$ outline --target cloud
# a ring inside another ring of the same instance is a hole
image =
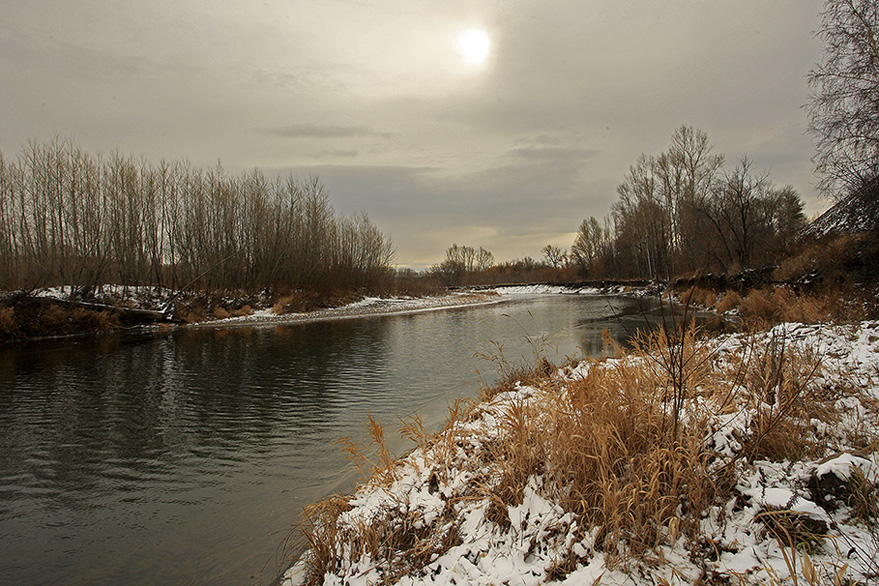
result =
[[[348,150],[340,149],[338,150],[326,150],[321,153],[317,158],[354,158],[359,155],[359,151],[352,149]]]
[[[592,149],[568,147],[552,147],[530,146],[525,146],[511,149],[508,153],[515,157],[530,160],[542,160],[575,159],[582,161],[601,153],[598,149]]]
[[[264,129],[266,133],[271,135],[288,138],[341,138],[364,137],[375,137],[390,138],[392,134],[381,132],[367,125],[359,125],[345,126],[302,123],[281,127]]]

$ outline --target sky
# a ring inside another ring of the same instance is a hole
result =
[[[283,0],[0,0],[0,153],[13,159],[28,141],[67,137],[93,153],[117,150],[153,161],[187,159],[200,168],[221,165],[232,174],[258,168],[270,175],[319,176],[341,215],[363,212],[396,243],[396,264],[419,270],[440,261],[451,244],[488,248],[499,262],[529,256],[539,259],[546,244],[569,248],[582,219],[609,214],[619,184],[640,155],[664,152],[675,129],[684,124],[704,130],[730,168],[745,154],[779,186],[794,185],[812,216],[828,206],[814,188],[812,139],[807,133],[808,71],[821,60],[822,44],[815,36],[823,3],[819,0],[602,0],[324,0],[311,2]],[[460,50],[461,33],[482,30],[489,43],[484,60]]]

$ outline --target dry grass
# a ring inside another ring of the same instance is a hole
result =
[[[55,304],[48,304],[39,318],[41,328],[49,335],[63,335],[87,332],[100,332],[111,331],[119,327],[118,315],[107,311],[94,311],[78,307],[68,307]]]
[[[415,572],[429,563],[434,557],[460,542],[457,524],[447,518],[442,520],[442,529],[426,524],[414,514],[399,514],[395,511],[381,511],[371,518],[359,520],[352,524],[339,524],[339,517],[352,508],[343,497],[335,496],[307,509],[305,514],[308,524],[306,532],[310,563],[306,578],[308,584],[320,584],[326,573],[335,571],[346,562],[353,562],[365,554],[374,560],[386,584],[392,584],[405,575]],[[343,554],[339,555],[338,543],[344,543]],[[331,541],[323,538],[327,533],[335,538]]]
[[[394,470],[397,458],[389,451],[385,440],[383,426],[370,415],[368,415],[368,431],[369,443],[365,445],[358,442],[349,437],[342,438],[337,443],[342,446],[348,460],[358,471],[365,480],[371,477],[383,482],[397,479]]]
[[[741,305],[741,298],[739,294],[732,290],[727,290],[722,296],[715,306],[716,311],[721,314],[731,310],[737,308]]]
[[[253,312],[252,307],[248,304],[244,304],[241,308],[232,310],[230,313],[232,317],[242,317],[251,315]]]
[[[321,306],[322,302],[325,305],[332,305],[339,297],[332,295],[328,295],[323,298],[313,292],[301,290],[297,290],[278,297],[272,307],[272,312],[278,315],[290,313],[300,313],[314,310]]]
[[[796,543],[791,542],[785,537],[778,539],[789,577],[788,581],[784,579],[768,564],[763,567],[769,576],[769,586],[780,586],[791,583],[795,586],[823,586],[856,586],[857,582],[853,581],[847,574],[849,564],[845,563],[840,565],[828,564],[815,564],[807,551],[803,551],[798,565],[797,561],[798,555]],[[746,583],[744,579],[741,583]]]
[[[744,297],[740,303],[739,310],[744,316],[767,323],[771,323],[775,320],[776,310],[769,297],[759,290],[753,290]]]
[[[680,296],[681,302],[685,305],[689,306],[693,305],[708,308],[714,307],[718,301],[719,296],[718,292],[712,289],[697,286],[693,286],[686,291]]]
[[[754,415],[751,427],[751,434],[745,443],[743,452],[751,459],[778,461],[801,458],[818,453],[824,447],[813,440],[808,432],[813,418],[826,420],[831,412],[830,399],[807,391],[821,368],[821,357],[808,352],[789,348],[783,336],[772,336],[766,344],[752,344],[745,355],[734,359],[744,391],[740,396]]]
[[[119,315],[114,311],[103,310],[99,311],[43,299],[26,299],[25,301],[14,306],[0,308],[0,341],[32,337],[58,336],[111,331],[121,328]]]
[[[850,507],[851,515],[865,523],[874,526],[879,520],[879,488],[876,484],[876,479],[867,478],[861,469],[856,469],[853,473],[847,484],[846,504]]]
[[[732,499],[738,479],[735,463],[759,458],[777,461],[818,452],[817,442],[807,430],[811,417],[823,416],[837,395],[806,392],[822,367],[820,357],[789,349],[784,339],[774,338],[727,355],[701,340],[692,326],[671,334],[661,331],[638,338],[632,350],[613,359],[591,361],[579,379],[563,380],[544,363],[525,373],[529,386],[536,390],[529,400],[504,401],[492,412],[500,432],[489,438],[471,438],[463,430],[461,423],[479,418],[486,404],[459,403],[453,408],[444,431],[435,435],[428,433],[417,416],[404,423],[403,434],[431,455],[430,492],[464,469],[473,476],[468,489],[448,498],[448,504],[476,500],[487,502],[486,517],[502,531],[510,530],[509,508],[522,504],[525,487],[535,482],[541,494],[572,514],[581,532],[596,529],[593,548],[606,553],[609,566],[620,566],[682,536],[700,544],[700,519],[711,506]],[[358,524],[338,525],[338,513],[346,510],[346,500],[335,497],[308,509],[303,527],[312,550],[308,585],[320,584],[326,572],[338,567],[342,553],[350,562],[367,553],[390,584],[404,574],[415,574],[459,540],[456,522],[446,506],[445,515],[426,525],[402,507]],[[387,451],[381,426],[370,418],[371,446],[360,446],[346,439],[344,446],[355,465],[375,484],[388,487],[397,477],[394,456]],[[741,450],[734,455],[717,453],[707,442],[716,415],[754,412],[750,428],[743,432]],[[804,544],[815,536],[817,529],[783,511],[764,513],[765,530]],[[552,570],[553,579],[561,579],[581,561],[572,548]],[[513,374],[483,395],[483,402],[516,388]],[[860,489],[861,503],[874,496],[872,483]]]
[[[787,286],[774,286],[761,289],[754,289],[743,296],[734,291],[726,291],[713,308],[720,314],[735,309],[751,325],[765,326],[784,322],[814,323],[839,322],[851,322],[867,319],[873,310],[868,299],[860,299],[856,296],[840,291],[832,293],[810,294],[797,293]]]
[[[876,235],[865,234],[843,234],[825,238],[802,245],[796,253],[784,259],[778,269],[774,271],[773,278],[778,281],[791,282],[797,281],[807,282],[827,292],[837,289],[841,284],[854,281],[864,283],[875,282],[875,259],[877,243]]]

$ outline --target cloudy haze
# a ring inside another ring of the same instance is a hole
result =
[[[9,159],[30,139],[44,141],[60,134],[92,152],[119,150],[155,161],[187,158],[199,167],[220,164],[232,173],[256,167],[268,173],[318,174],[331,193],[335,209],[346,214],[364,211],[396,243],[398,264],[419,268],[438,261],[452,242],[490,249],[498,260],[539,255],[546,243],[568,247],[582,218],[607,214],[616,196],[615,187],[640,154],[664,151],[674,129],[684,123],[707,131],[717,151],[733,161],[746,152],[758,169],[769,169],[775,185],[793,184],[806,201],[809,214],[826,205],[815,196],[806,128],[807,72],[821,57],[821,43],[814,37],[821,0],[740,0],[735,2],[594,0],[522,1],[323,0],[319,2],[170,0],[96,1],[0,0],[0,151]],[[463,30],[484,29],[491,43],[486,61],[474,64],[455,44]]]

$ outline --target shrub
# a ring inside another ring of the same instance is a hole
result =
[[[248,316],[253,313],[251,306],[246,304],[240,308],[234,310],[230,312],[233,317],[239,317]]]
[[[282,315],[288,313],[298,313],[311,311],[319,307],[321,298],[316,293],[300,290],[298,290],[278,298],[273,305],[272,312],[278,315]]]
[[[759,320],[768,323],[774,321],[776,314],[772,301],[768,298],[759,290],[752,290],[741,302],[740,307],[742,314],[747,317]]]

